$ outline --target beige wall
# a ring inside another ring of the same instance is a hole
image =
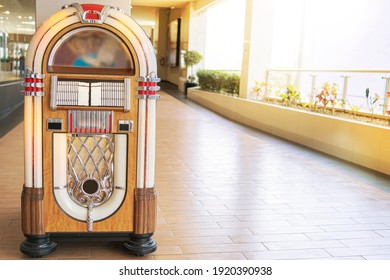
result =
[[[158,74],[159,77],[163,80],[167,80],[168,72],[168,67],[166,66],[166,62],[167,40],[167,29],[169,17],[169,9],[168,9],[163,8],[159,9],[159,25],[157,54]]]
[[[131,16],[145,31],[148,35],[152,42],[156,50],[157,48],[158,41],[159,19],[159,8],[151,7],[136,6],[132,6],[131,12]]]
[[[159,26],[157,50],[158,70],[158,74],[160,78],[176,85],[179,85],[180,81],[180,77],[186,77],[186,71],[182,66],[176,67],[171,67],[167,65],[167,43],[168,36],[167,32],[169,23],[181,17],[181,23],[180,50],[187,50],[188,46],[189,28],[190,9],[190,5],[188,4],[182,8],[178,9],[174,9],[160,8],[159,13]],[[159,62],[165,59],[165,64],[163,65]]]

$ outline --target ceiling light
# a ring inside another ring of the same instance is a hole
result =
[[[4,11],[5,14],[10,14],[10,11],[6,10],[8,11]]]

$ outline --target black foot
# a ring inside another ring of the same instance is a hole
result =
[[[123,247],[129,252],[134,255],[139,256],[144,256],[157,250],[157,243],[150,237],[154,234],[145,234],[139,235],[135,234],[131,234],[130,236],[130,240],[123,243]]]
[[[48,235],[36,236],[35,236],[29,235],[31,236],[27,236],[26,240],[22,242],[20,246],[20,250],[22,253],[27,255],[31,257],[37,258],[45,256],[55,251],[58,244],[52,241],[51,241]]]

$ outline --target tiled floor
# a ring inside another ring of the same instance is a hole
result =
[[[176,98],[174,90],[171,95],[162,92],[158,105],[157,150],[158,226],[155,237],[159,247],[156,252],[140,259],[227,259],[231,260],[240,259],[390,259],[390,178],[343,162],[237,124],[212,113],[183,98]],[[20,195],[23,182],[23,128],[21,123],[0,139],[0,242],[0,259],[27,259],[19,251],[19,244],[24,239],[20,228]],[[115,243],[96,243],[62,242],[56,252],[44,259],[134,259]]]

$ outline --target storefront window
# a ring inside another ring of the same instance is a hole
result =
[[[35,0],[8,0],[0,3],[0,81],[6,81],[20,78],[20,76],[24,71],[24,60],[29,43],[35,31]]]

